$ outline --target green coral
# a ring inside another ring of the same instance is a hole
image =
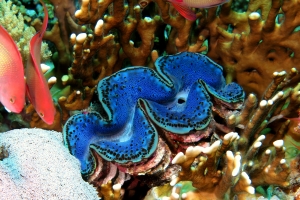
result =
[[[9,33],[12,37],[16,43],[21,54],[23,61],[25,65],[29,55],[29,42],[36,32],[36,30],[31,26],[26,25],[24,21],[25,16],[23,16],[23,10],[26,8],[23,6],[17,6],[10,1],[0,0],[0,25],[2,25]],[[43,62],[49,59],[52,55],[51,51],[49,50],[48,45],[47,43],[43,42],[41,48],[41,61]]]

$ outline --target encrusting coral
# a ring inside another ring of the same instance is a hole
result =
[[[80,175],[80,169],[78,161],[68,153],[67,149],[64,147],[61,133],[53,131],[47,131],[40,129],[20,129],[2,133],[0,136],[0,177],[1,177],[0,190],[1,194],[0,199],[42,199],[44,198],[51,199],[55,198],[60,199],[99,199],[95,188],[83,181]]]

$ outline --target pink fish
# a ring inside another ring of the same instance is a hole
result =
[[[40,0],[40,1],[44,8],[44,17],[43,24],[41,30],[32,37],[30,41],[30,54],[25,71],[26,76],[27,88],[27,95],[30,101],[34,107],[36,111],[43,121],[48,124],[52,124],[54,122],[54,118],[56,110],[52,100],[51,94],[46,80],[42,72],[40,65],[40,56],[42,39],[47,27],[48,19],[48,12],[46,7],[44,3]]]
[[[196,20],[196,14],[189,8],[208,8],[217,6],[222,4],[228,2],[228,0],[168,0],[166,1],[170,2],[173,6],[182,16],[191,21]]]
[[[300,118],[299,117],[297,118],[291,118],[283,117],[286,119],[300,123]]]
[[[25,101],[25,87],[24,72],[22,60],[20,53],[17,46],[14,41],[6,30],[0,25],[0,102],[4,105],[6,109],[16,113],[20,113],[24,107]]]

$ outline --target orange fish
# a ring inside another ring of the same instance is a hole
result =
[[[40,65],[40,56],[42,39],[47,27],[48,19],[48,12],[46,7],[44,3],[40,1],[44,8],[44,15],[43,24],[41,30],[32,37],[30,41],[30,54],[25,71],[26,76],[27,88],[27,95],[30,101],[34,107],[36,111],[43,121],[48,124],[52,124],[54,122],[54,118],[56,110],[52,100],[52,97],[46,80],[42,72]]]
[[[196,14],[189,8],[208,8],[217,6],[225,3],[229,1],[227,0],[168,0],[166,1],[170,2],[173,6],[182,16],[191,21],[196,20]]]
[[[6,30],[0,25],[0,85],[0,101],[4,106],[8,110],[16,113],[20,113],[24,107],[25,101],[25,88],[24,71],[22,62],[22,58],[19,51],[17,46],[14,41]]]

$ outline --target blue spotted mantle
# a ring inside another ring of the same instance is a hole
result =
[[[210,122],[212,117],[212,102],[211,97],[217,98],[223,101],[230,103],[241,102],[244,98],[244,92],[238,84],[234,83],[226,85],[223,75],[223,68],[204,55],[195,53],[184,52],[173,55],[159,57],[155,63],[156,70],[144,67],[128,67],[100,81],[97,88],[102,111],[77,114],[68,119],[63,131],[65,144],[73,155],[79,159],[81,163],[81,171],[84,176],[88,176],[94,171],[96,163],[91,153],[90,148],[94,150],[103,158],[108,161],[113,161],[121,164],[131,162],[139,162],[151,156],[156,149],[158,142],[158,133],[160,128],[176,134],[186,134],[193,130],[202,130],[206,128]]]

